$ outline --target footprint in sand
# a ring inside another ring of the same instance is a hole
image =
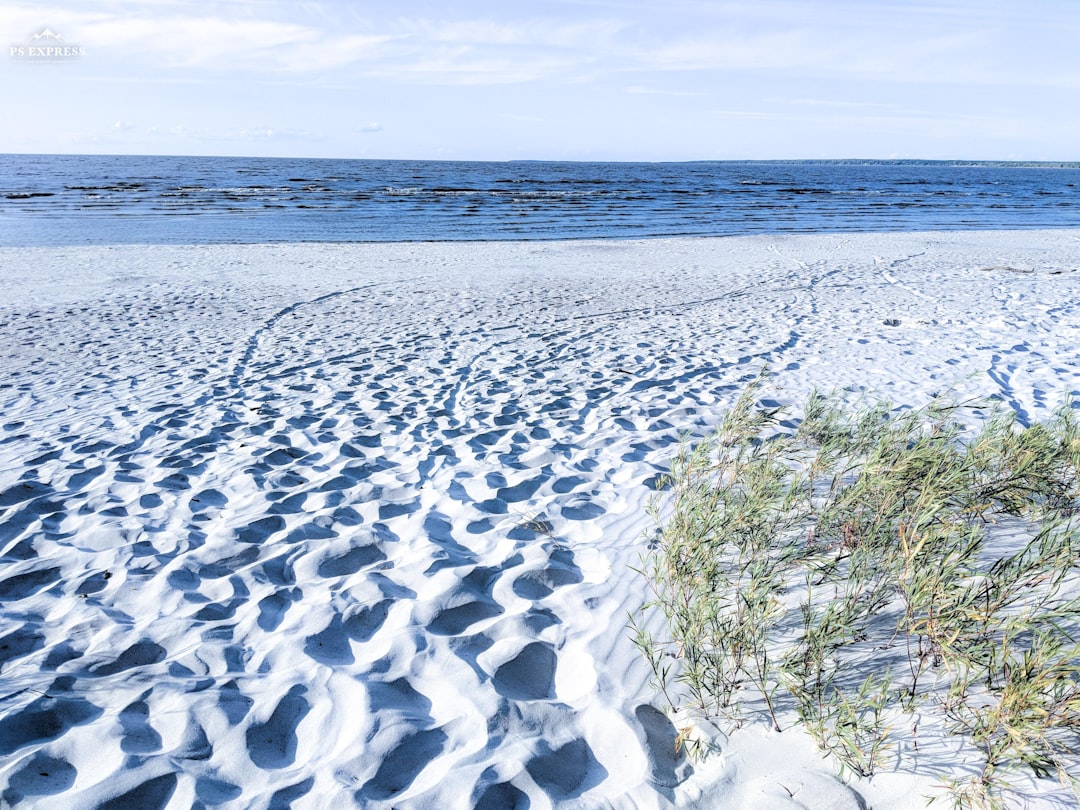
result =
[[[337,613],[322,631],[308,637],[305,641],[304,652],[313,659],[329,666],[352,664],[355,660],[350,641],[368,641],[381,628],[387,617],[393,602],[387,598],[373,605],[359,608],[346,618]]]
[[[557,656],[551,645],[541,642],[532,642],[521,649],[516,656],[499,666],[494,673],[492,680],[495,689],[500,695],[513,700],[527,701],[552,699],[554,696],[554,679],[557,663]]]
[[[601,782],[607,775],[606,769],[596,760],[590,747],[584,739],[577,738],[555,749],[550,749],[545,741],[541,743],[541,753],[530,760],[525,767],[534,782],[554,800],[558,801],[576,798],[592,785]]]
[[[346,577],[356,573],[365,567],[379,563],[387,559],[386,555],[375,542],[370,544],[354,546],[344,553],[334,557],[330,557],[320,561],[317,567],[318,577],[327,578]]]
[[[282,589],[261,599],[258,604],[259,612],[257,623],[260,628],[266,632],[272,632],[278,628],[282,622],[288,609],[292,604],[300,599],[299,589]]]
[[[130,810],[135,807],[141,810],[164,810],[176,789],[177,785],[177,777],[175,773],[168,773],[153,778],[126,792],[99,805],[97,810]]]
[[[280,789],[272,795],[268,806],[268,810],[291,810],[293,803],[307,795],[311,790],[314,785],[314,776],[309,778],[291,786]]]
[[[46,639],[44,635],[38,631],[35,625],[29,621],[0,639],[0,672],[2,672],[6,663],[27,655],[40,649],[44,646]],[[43,621],[41,617],[33,617],[32,621],[39,624]]]
[[[474,802],[474,810],[526,810],[531,804],[528,795],[507,781],[487,786]]]
[[[292,687],[280,701],[268,719],[263,723],[255,724],[248,728],[246,735],[247,751],[251,760],[256,766],[265,770],[286,768],[295,761],[297,742],[296,728],[310,710],[308,702],[303,696],[307,691],[306,687],[298,684]]]
[[[357,801],[362,803],[372,800],[383,800],[391,798],[407,788],[426,765],[443,753],[448,737],[441,727],[407,734],[396,746],[387,753],[374,776],[356,795]]]
[[[533,600],[542,599],[552,594],[557,588],[582,582],[583,578],[582,572],[574,562],[574,555],[569,549],[559,546],[551,551],[546,564],[542,568],[524,573],[515,579],[512,588],[515,594],[523,598]]]
[[[143,639],[129,647],[113,661],[99,664],[90,667],[88,674],[97,677],[106,677],[135,668],[141,668],[156,664],[164,660],[166,656],[166,650],[160,645],[147,639]]]
[[[475,567],[456,584],[449,592],[447,603],[454,603],[438,611],[428,625],[429,630],[438,635],[457,635],[464,632],[475,623],[503,614],[504,609],[492,596],[495,581],[503,574],[505,567],[521,563],[521,556],[515,555],[505,565],[496,567]]]
[[[73,785],[77,774],[77,769],[64,759],[50,755],[44,751],[39,751],[26,760],[22,766],[11,774],[8,781],[8,787],[0,796],[0,802],[7,806],[14,806],[26,799],[33,803],[33,798],[54,795],[64,792]]]
[[[129,754],[148,754],[161,750],[162,744],[162,738],[154,729],[150,723],[150,708],[144,699],[150,694],[146,691],[140,699],[121,710],[118,717],[123,730],[123,735],[120,745],[122,751]]]
[[[30,597],[49,587],[56,585],[61,582],[61,570],[58,566],[43,569],[33,570],[12,576],[0,581],[0,602],[14,602]]]
[[[427,626],[428,630],[437,635],[457,635],[463,633],[470,627],[478,622],[503,614],[504,610],[498,603],[493,601],[475,601],[440,611]]]
[[[685,752],[677,743],[677,731],[673,723],[663,712],[648,704],[642,704],[635,711],[635,717],[644,731],[645,745],[649,763],[649,779],[655,783],[667,787],[673,787],[683,782],[693,771]]]
[[[254,700],[241,692],[236,681],[229,681],[222,686],[218,692],[218,705],[225,715],[230,725],[235,726],[242,722],[254,704]]]
[[[215,806],[235,800],[242,795],[243,789],[239,786],[225,781],[204,776],[197,779],[195,787],[196,797],[202,802],[210,806]]]

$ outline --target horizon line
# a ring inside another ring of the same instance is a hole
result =
[[[486,163],[495,164],[538,163],[633,164],[772,164],[805,165],[822,164],[845,165],[933,165],[956,166],[1043,167],[1080,168],[1080,160],[1041,160],[962,158],[860,158],[856,157],[834,158],[713,158],[656,160],[606,159],[528,158],[491,159],[475,158],[435,158],[323,157],[279,155],[275,156],[235,154],[193,154],[46,152],[0,152],[0,157],[143,158],[168,158],[321,161],[462,163]]]

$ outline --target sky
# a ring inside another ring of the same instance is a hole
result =
[[[0,67],[5,122],[0,125],[0,153],[232,155],[302,157],[504,160],[511,159],[653,161],[740,159],[886,158],[1065,161],[1080,159],[1080,8],[1079,0],[756,0],[463,0],[313,0],[71,0],[0,2],[0,36],[6,49]],[[65,46],[73,56],[45,60],[25,58],[29,47]]]

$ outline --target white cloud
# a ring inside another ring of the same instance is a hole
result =
[[[1042,11],[1020,7],[1005,0],[976,0],[883,2],[760,0],[752,4],[683,2],[682,6],[697,15],[696,25],[662,28],[645,37],[634,55],[625,62],[637,71],[730,72],[758,75],[783,75],[795,78],[844,78],[886,82],[936,85],[1077,87],[1080,68],[1071,56],[1074,41],[1080,36],[1080,16],[1072,12],[1071,3],[1046,0]]]
[[[492,17],[453,19],[415,17],[351,18],[343,22],[324,4],[313,4],[326,13],[297,15],[297,7],[267,3],[268,16],[253,17],[253,3],[211,3],[203,7],[185,3],[129,4],[100,0],[65,7],[11,6],[0,12],[0,21],[7,30],[38,31],[45,23],[59,32],[70,32],[95,56],[95,64],[126,66],[136,76],[149,71],[203,71],[272,79],[283,74],[318,74],[348,68],[354,76],[371,76],[435,84],[502,84],[531,81],[581,71],[594,63],[600,53],[615,49],[615,37],[628,23],[607,19],[568,22],[541,18],[504,20]]]
[[[227,6],[212,13],[194,13],[191,4],[166,3],[150,12],[145,3],[130,10],[101,3],[87,4],[76,9],[9,7],[0,12],[0,25],[8,31],[39,30],[44,23],[82,44],[99,64],[105,62],[128,66],[131,70],[196,69],[218,72],[257,74],[261,71],[313,72],[331,69],[378,56],[378,47],[396,37],[390,34],[338,33],[296,21],[252,18],[246,15],[222,13],[232,10]]]
[[[507,21],[487,18],[455,20],[414,18],[402,21],[403,28],[426,42],[474,46],[494,46],[528,48],[595,49],[610,43],[616,35],[628,27],[628,22],[612,19],[604,19],[576,22],[564,22],[541,18]]]
[[[481,16],[397,16],[379,1],[356,9],[318,2],[295,6],[277,2],[127,3],[114,0],[67,1],[52,7],[13,5],[0,9],[0,22],[7,31],[39,31],[44,25],[80,43],[97,64],[125,65],[134,73],[181,71],[250,76],[259,80],[338,73],[412,83],[501,85],[546,80],[575,81],[619,74],[700,72],[844,76],[892,82],[1080,86],[1080,68],[1054,51],[1017,43],[1020,31],[1044,31],[1045,22],[1025,18],[992,1],[981,12],[968,3],[886,3],[761,0],[754,4],[681,0],[669,11],[629,3],[587,6],[567,15],[565,2],[546,5],[547,17],[504,8]],[[1067,21],[1057,36],[1064,42],[1078,25]],[[649,88],[649,82],[633,82],[634,87]]]
[[[109,19],[89,21],[83,26],[86,41],[101,52],[107,51],[115,60],[136,59],[170,68],[193,68],[227,72],[260,70],[311,72],[336,68],[373,56],[378,46],[393,38],[385,35],[357,35],[335,36],[298,23],[271,21],[245,21],[220,17],[188,17],[157,19]]]
[[[634,95],[651,96],[655,95],[669,97],[683,97],[692,96],[699,97],[707,95],[704,91],[684,90],[680,90],[662,86],[638,84],[625,86],[624,92]]]
[[[178,125],[163,127],[154,125],[144,129],[144,133],[159,139],[205,142],[249,142],[288,141],[317,141],[323,139],[323,135],[304,129],[271,126],[233,127],[228,128]]]
[[[527,57],[516,55],[507,56],[476,54],[463,50],[446,50],[441,52],[383,65],[369,66],[363,75],[392,79],[414,83],[472,85],[496,85],[517,84],[570,75],[584,68],[588,60],[554,55],[534,54]]]

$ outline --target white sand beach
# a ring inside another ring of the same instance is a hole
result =
[[[999,397],[1025,421],[1039,420],[1080,387],[1080,231],[1018,231],[548,242],[28,248],[0,251],[0,805],[45,808],[563,808],[922,808],[944,777],[971,774],[962,746],[933,748],[869,779],[842,780],[793,722],[780,734],[754,723],[718,739],[719,752],[699,765],[675,753],[675,728],[626,625],[648,594],[636,567],[656,526],[645,509],[683,434],[702,437],[765,363],[780,403],[798,406],[812,389],[845,389],[915,406],[942,392]],[[1028,807],[1073,807],[1054,779],[1018,781]]]

